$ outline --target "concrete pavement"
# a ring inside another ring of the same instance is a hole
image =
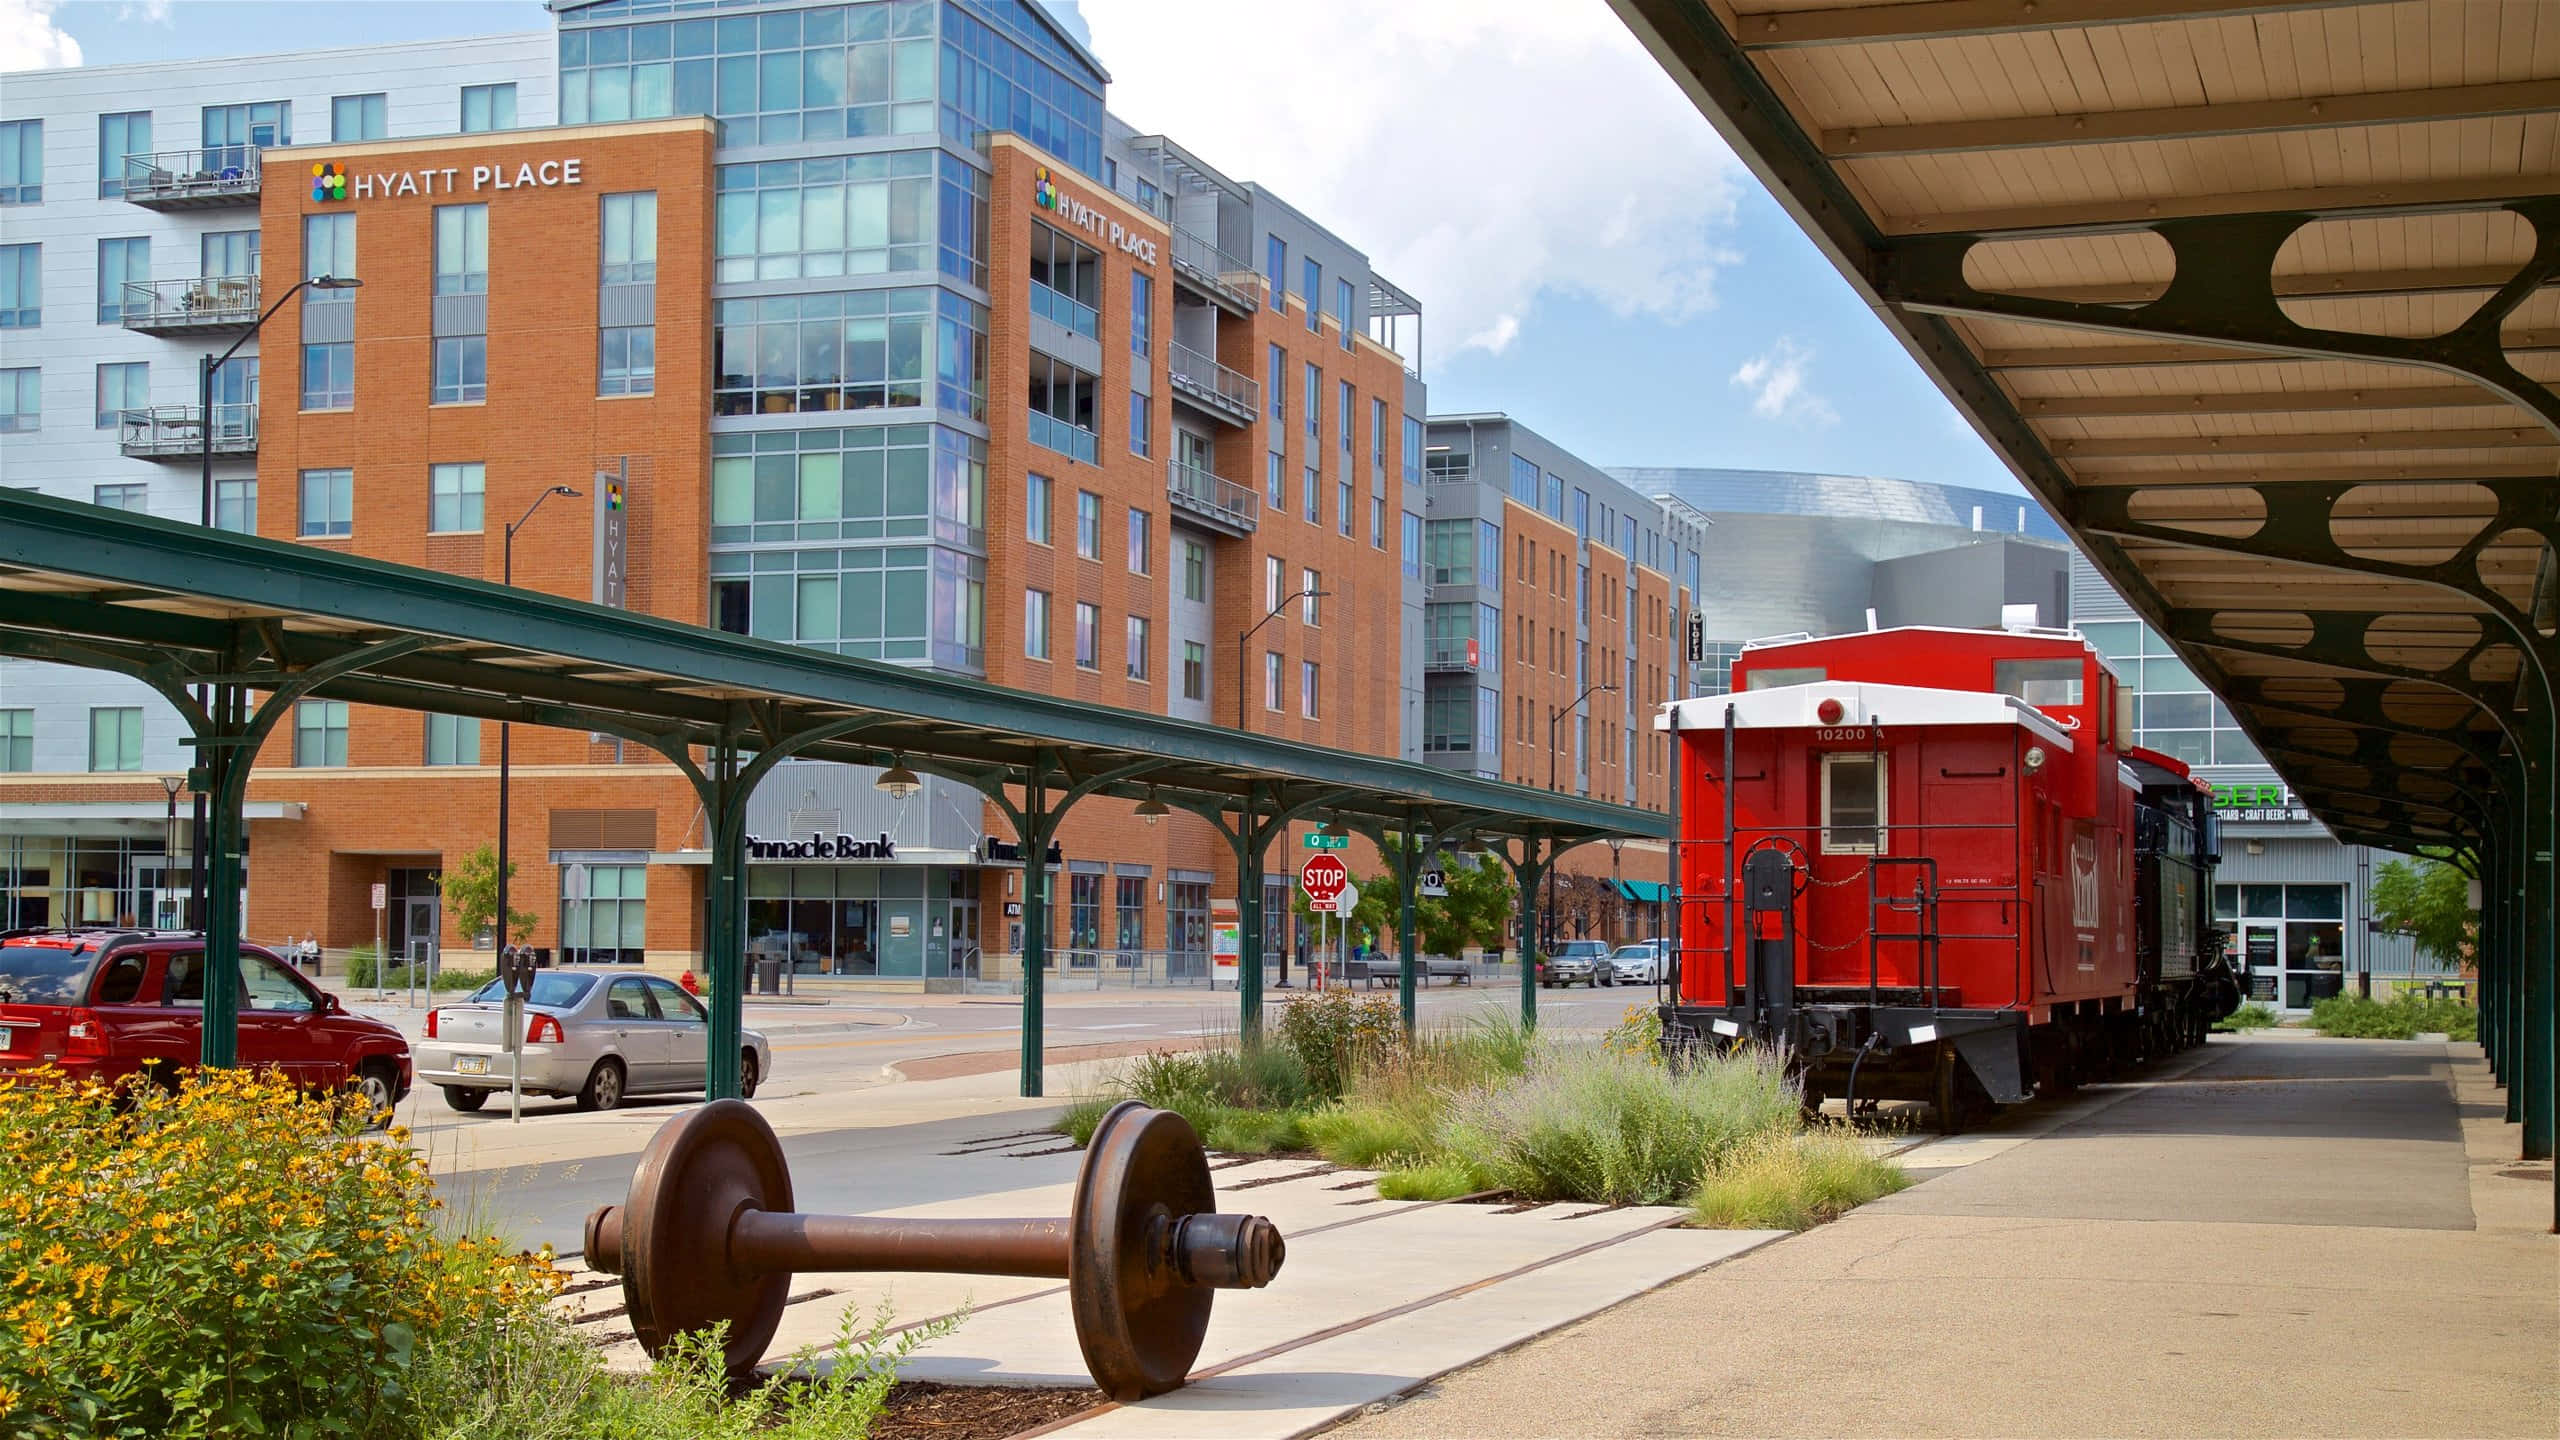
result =
[[[2560,1242],[2548,1233],[2550,1164],[2524,1165],[2474,1046],[2335,1040],[2281,1032],[2215,1039],[2203,1056],[2049,1109],[2029,1107],[2002,1132],[1916,1148],[1902,1157],[1927,1183],[1455,1374],[1340,1428],[1342,1436],[1823,1435],[2554,1435],[2560,1425]]]

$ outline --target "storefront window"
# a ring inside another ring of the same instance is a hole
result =
[[[1168,975],[1193,976],[1207,974],[1210,948],[1209,927],[1208,883],[1176,880],[1168,884],[1167,934],[1166,941],[1169,952]]]
[[[645,865],[571,864],[561,867],[561,962],[639,964],[646,956],[646,869]]]
[[[1121,953],[1119,962],[1124,966],[1138,963],[1138,957],[1145,947],[1144,930],[1147,878],[1142,875],[1119,875],[1115,877],[1116,919],[1116,946]]]
[[[1096,963],[1096,953],[1102,946],[1101,902],[1103,875],[1081,872],[1070,875],[1069,931],[1067,941],[1071,966],[1090,967]]]

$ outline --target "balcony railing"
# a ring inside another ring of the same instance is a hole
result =
[[[1426,469],[1425,482],[1430,485],[1451,484],[1473,484],[1476,478],[1471,468],[1457,469]]]
[[[129,329],[167,335],[209,333],[238,329],[253,323],[259,315],[261,292],[260,276],[251,274],[127,283],[124,288],[123,323]]]
[[[1029,436],[1034,443],[1090,464],[1098,464],[1098,435],[1068,422],[1038,411],[1031,411],[1030,415]]]
[[[1429,640],[1425,668],[1432,672],[1476,672],[1481,666],[1480,642],[1473,638],[1440,637]]]
[[[1202,237],[1178,226],[1173,228],[1171,249],[1177,276],[1242,314],[1249,314],[1258,309],[1259,273]]]
[[[1250,487],[1227,480],[1203,468],[1176,462],[1169,467],[1168,494],[1174,506],[1235,535],[1249,534],[1257,528],[1260,496]]]
[[[1033,281],[1030,286],[1032,311],[1085,338],[1099,340],[1098,316],[1095,309],[1039,281]]]
[[[224,144],[125,156],[124,199],[156,210],[257,204],[261,191],[260,151],[255,146]]]
[[[181,460],[202,455],[206,440],[204,413],[198,406],[186,405],[125,410],[121,414],[119,446],[127,457]],[[212,406],[212,452],[217,456],[255,455],[258,448],[258,406],[254,403],[231,403]]]
[[[1221,365],[1212,357],[1175,342],[1168,345],[1170,372],[1173,385],[1205,406],[1240,425],[1250,425],[1260,414],[1259,384],[1252,377]]]

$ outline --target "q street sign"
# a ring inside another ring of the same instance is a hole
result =
[[[1445,898],[1448,892],[1445,872],[1437,868],[1421,871],[1418,881],[1417,894],[1422,897],[1433,898]]]
[[[1349,836],[1319,832],[1311,832],[1302,837],[1304,848],[1315,850],[1343,850],[1348,848]]]

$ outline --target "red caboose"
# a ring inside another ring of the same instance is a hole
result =
[[[2075,633],[1902,629],[1750,646],[1734,665],[1733,694],[1666,707],[1679,759],[1677,986],[1663,1013],[1667,1038],[1752,1038],[1785,1045],[1802,1067],[1808,1094],[1932,1099],[1952,1129],[1972,1102],[2022,1100],[2035,1079],[2066,1084],[2093,1048],[2111,1053],[2167,1003],[2135,946],[2137,812],[2147,804],[2143,781],[2119,756],[2129,699],[2097,653]],[[2202,1029],[2185,1019],[2143,1032],[2180,1042]]]

